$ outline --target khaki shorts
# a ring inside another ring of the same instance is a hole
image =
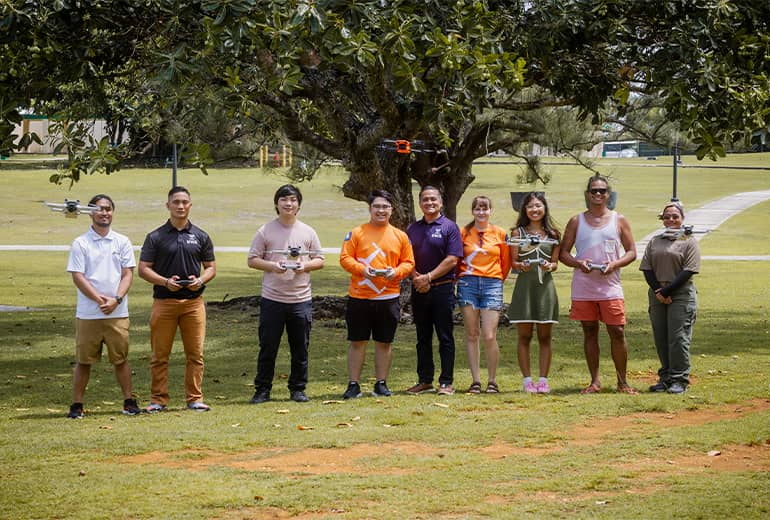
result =
[[[76,361],[81,364],[90,365],[101,360],[103,343],[107,345],[109,361],[114,365],[120,365],[127,360],[129,341],[129,318],[90,319],[76,319]]]
[[[577,321],[600,321],[608,325],[625,325],[626,321],[624,299],[612,299],[614,300],[594,301],[581,301],[571,300],[570,319]]]

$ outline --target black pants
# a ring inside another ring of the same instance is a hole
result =
[[[433,383],[435,369],[432,350],[433,332],[435,330],[439,343],[438,347],[441,364],[441,372],[438,380],[439,384],[452,384],[455,356],[455,345],[453,331],[454,287],[452,283],[448,283],[433,287],[426,293],[412,292],[412,307],[417,339],[416,347],[417,353],[417,371],[419,382],[426,383]]]
[[[260,348],[257,365],[257,371],[254,383],[257,391],[271,389],[274,376],[276,359],[283,332],[285,327],[289,344],[291,357],[291,369],[288,381],[288,390],[304,390],[308,380],[308,356],[309,340],[312,321],[312,301],[289,304],[274,301],[261,297],[260,308],[259,331],[259,340]]]

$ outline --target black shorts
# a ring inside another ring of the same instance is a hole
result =
[[[385,300],[376,300],[360,299],[349,297],[346,309],[346,321],[349,341],[367,341],[371,338],[380,343],[393,343],[397,326],[400,319],[400,301],[398,297]]]

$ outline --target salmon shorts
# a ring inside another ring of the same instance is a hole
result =
[[[592,301],[580,301],[572,300],[569,318],[572,320],[579,321],[600,321],[608,325],[625,325],[626,321],[624,299],[612,299],[614,300]]]

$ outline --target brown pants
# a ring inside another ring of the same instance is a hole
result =
[[[169,402],[168,385],[168,363],[177,327],[180,331],[186,359],[185,380],[185,394],[187,403],[202,400],[202,382],[204,370],[203,356],[206,322],[206,309],[203,297],[192,299],[154,299],[150,319],[152,357],[150,366],[151,370],[151,402],[166,406]]]

